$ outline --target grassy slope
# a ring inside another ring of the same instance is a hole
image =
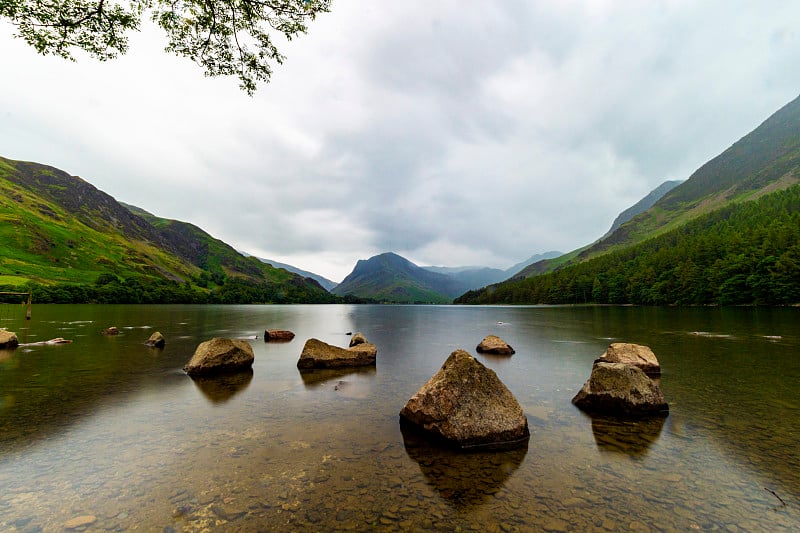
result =
[[[133,274],[156,275],[161,271],[171,272],[175,277],[190,277],[200,271],[148,243],[132,241],[117,233],[101,232],[87,226],[57,204],[18,186],[7,179],[16,169],[13,162],[0,158],[0,283],[19,284],[20,280],[32,280],[42,283],[57,282],[92,283],[101,273],[113,271],[123,276]]]

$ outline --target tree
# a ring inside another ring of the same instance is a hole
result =
[[[285,58],[277,49],[270,34],[275,31],[289,39],[307,31],[307,22],[316,18],[317,13],[329,11],[331,0],[1,0],[0,17],[8,18],[17,29],[17,35],[42,54],[53,54],[74,61],[72,50],[79,49],[100,60],[112,59],[128,51],[128,33],[139,29],[142,18],[147,15],[166,32],[168,40],[166,51],[189,58],[205,69],[206,76],[235,75],[239,77],[241,88],[252,96],[258,82],[268,82],[272,72],[271,62],[282,63]]]

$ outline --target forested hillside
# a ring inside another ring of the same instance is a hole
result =
[[[681,227],[636,245],[543,275],[493,286],[481,291],[471,291],[458,298],[455,303],[470,304],[502,304],[525,303],[555,304],[592,303],[671,305],[795,304],[800,303],[800,184],[787,189],[769,194],[754,201],[733,204],[698,218]]]

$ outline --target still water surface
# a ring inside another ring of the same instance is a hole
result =
[[[617,307],[278,306],[39,306],[30,322],[7,316],[2,324],[28,343],[61,337],[75,341],[69,345],[23,347],[0,353],[0,531],[63,531],[70,520],[85,516],[91,531],[423,530],[506,531],[647,530],[775,531],[800,529],[800,309],[671,309]],[[404,404],[456,348],[465,348],[496,372],[523,405],[532,432],[528,448],[511,452],[459,454],[436,448],[400,431],[398,413]],[[638,423],[587,417],[569,402],[588,377],[593,362],[615,340],[651,345],[662,365],[661,386],[672,409],[668,418]],[[181,371],[199,343],[215,336],[246,338],[256,335],[253,373],[195,382]],[[377,367],[366,371],[300,373],[295,366],[305,340],[311,337],[347,347],[350,332],[361,331],[378,347]],[[473,349],[486,334],[498,334],[518,351],[513,357],[478,356]],[[290,343],[268,344],[261,339],[265,328],[291,329],[298,335]],[[168,341],[163,351],[142,346],[153,331],[160,331]],[[99,333],[110,325],[123,331],[114,338]]]

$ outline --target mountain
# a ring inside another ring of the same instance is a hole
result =
[[[511,280],[463,295],[457,303],[670,303],[683,304],[778,303],[795,302],[792,272],[800,280],[798,238],[792,224],[798,225],[796,196],[800,181],[800,101],[799,97],[772,115],[754,130],[698,169],[684,182],[667,192],[648,209],[634,216],[594,243],[539,266],[538,273],[532,264]],[[697,291],[681,289],[681,283],[705,287]]]
[[[47,165],[0,158],[0,212],[3,222],[0,226],[0,284],[12,287],[37,285],[35,299],[42,301],[196,302],[244,303],[255,302],[324,302],[337,300],[316,282],[243,256],[228,245],[191,224],[157,217],[141,209],[124,205],[84,180]]]
[[[659,200],[665,195],[677,186],[684,182],[682,180],[672,180],[664,182],[632,206],[626,209],[619,214],[613,222],[611,227],[607,233],[602,237],[607,237],[623,224],[627,222],[637,215],[644,212],[649,209]]]
[[[344,296],[348,295],[390,303],[450,303],[455,295],[461,294],[466,290],[465,286],[449,276],[424,269],[394,253],[384,253],[365,260],[359,260],[352,271],[332,292],[337,295]]]
[[[510,278],[527,266],[537,262],[562,256],[562,252],[552,251],[541,254],[536,254],[524,261],[516,264],[505,270],[494,268],[473,266],[457,267],[429,266],[421,267],[427,270],[438,273],[448,275],[469,289],[475,289],[487,286]]]
[[[320,275],[301,269],[292,265],[287,264],[268,259],[257,257],[258,260],[275,268],[280,268],[299,275],[303,277],[312,279],[315,281],[327,291],[331,291],[337,284],[337,283]],[[251,254],[244,252],[239,252],[246,257],[251,257]]]

